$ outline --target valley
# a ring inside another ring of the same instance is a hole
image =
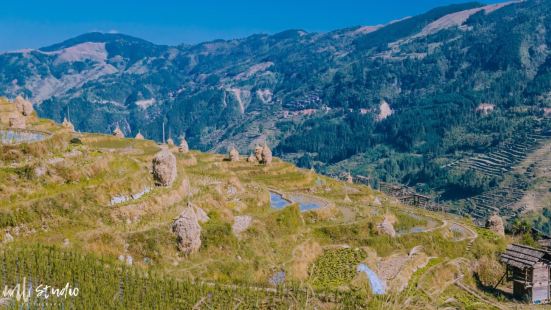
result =
[[[480,235],[481,230],[462,218],[406,206],[367,186],[342,182],[299,168],[275,158],[268,165],[236,157],[181,150],[174,146],[108,135],[77,133],[71,129],[31,115],[25,117],[26,128],[19,131],[40,131],[49,134],[45,140],[1,144],[0,223],[2,228],[0,274],[13,286],[25,276],[27,281],[48,281],[52,285],[62,286],[67,281],[80,288],[80,298],[69,298],[55,301],[60,307],[78,307],[96,305],[100,301],[105,307],[125,306],[170,304],[182,307],[218,307],[225,305],[244,307],[332,307],[337,304],[353,307],[390,307],[398,303],[418,307],[435,303],[434,298],[454,297],[458,292],[447,286],[434,293],[432,267],[459,258],[473,262],[503,249],[505,239],[488,231]],[[156,185],[151,160],[164,152],[175,155],[176,176],[171,186]],[[175,226],[184,214],[195,214],[198,228],[197,246],[184,253]],[[472,294],[464,303],[486,303]],[[469,287],[477,288],[467,273],[462,281]],[[44,305],[44,299],[31,299],[36,306]],[[15,308],[19,303],[2,300]],[[360,264],[367,273],[356,271]]]
[[[202,43],[163,45],[115,32],[90,32],[40,48],[0,52],[0,279],[5,288],[0,294],[0,306],[9,309],[519,309],[551,302],[551,90],[551,0],[528,0],[488,4],[474,2],[451,4],[375,26],[355,26],[323,32],[310,32],[298,29]],[[38,295],[44,284],[52,289],[51,299]]]
[[[156,141],[185,138],[195,150],[225,153],[234,145],[242,154],[264,141],[273,146],[274,154],[301,167],[331,175],[349,172],[376,180],[415,187],[418,191],[450,202],[459,213],[468,214],[481,221],[498,208],[504,216],[513,217],[522,210],[506,207],[516,205],[527,182],[522,174],[502,179],[501,173],[516,175],[510,170],[538,147],[551,129],[548,117],[549,59],[548,0],[506,2],[492,5],[468,3],[439,7],[422,14],[375,27],[360,26],[320,33],[292,30],[271,35],[261,34],[233,40],[220,40],[192,45],[164,46],[122,34],[90,33],[39,49],[0,53],[0,92],[12,99],[21,94],[32,101],[40,116],[60,122],[67,116],[78,131],[110,133],[118,126],[127,137],[141,134]]]

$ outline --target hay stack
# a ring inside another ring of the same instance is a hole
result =
[[[252,217],[247,215],[242,215],[244,216],[238,216],[234,217],[234,222],[232,226],[232,231],[234,235],[238,236],[240,235],[248,229],[251,225],[252,221]]]
[[[142,132],[138,132],[136,136],[135,137],[136,140],[143,140],[145,139],[143,135],[140,133]]]
[[[4,236],[2,240],[3,243],[9,243],[14,241],[14,237],[7,231]]]
[[[74,126],[71,122],[66,119],[68,118],[64,118],[62,125],[63,128],[71,132],[74,132],[75,130]]]
[[[185,154],[189,152],[189,147],[187,142],[183,136],[181,139],[181,141],[178,150],[181,153]]]
[[[156,184],[160,186],[171,186],[175,180],[177,175],[176,157],[166,149],[158,153],[153,160],[153,174]]]
[[[238,151],[237,151],[235,147],[232,147],[232,148],[229,153],[229,160],[232,162],[236,162],[240,160],[240,156]]]
[[[187,207],[192,209],[194,211],[195,215],[196,216],[199,223],[202,224],[208,222],[210,219],[206,212],[201,208],[194,204],[190,201],[188,201],[187,206]]]
[[[262,159],[261,163],[267,165],[271,165],[272,161],[272,152],[270,148],[268,147],[266,143],[265,143],[262,149],[261,156],[262,154]]]
[[[505,235],[504,228],[504,224],[502,219],[499,215],[494,213],[493,215],[489,217],[486,223],[486,228],[487,228],[492,231],[499,235],[503,236]]]
[[[201,208],[196,206],[193,206],[198,220],[201,223],[205,223],[209,221],[210,219],[206,212]],[[190,205],[189,203],[188,206]]]
[[[351,174],[349,173],[347,173],[346,176],[346,183],[353,184],[353,178]]]
[[[15,117],[20,115],[20,114],[14,104],[11,103],[7,101],[0,97],[0,126],[9,126],[9,120],[11,117]]]
[[[184,210],[174,222],[172,226],[172,230],[177,236],[178,247],[180,251],[187,255],[193,254],[198,251],[201,245],[201,228],[196,214],[192,207],[187,206]]]
[[[26,100],[21,96],[17,96],[14,102],[17,110],[22,114],[25,116],[31,116],[34,111],[32,103],[30,101]]]
[[[391,236],[389,237],[394,237],[396,236],[396,232],[393,225],[394,220],[393,219],[391,216],[386,215],[384,218],[383,222],[379,225],[379,231],[384,234]]]
[[[124,138],[125,136],[124,134],[118,125],[117,125],[115,129],[112,134],[113,134],[113,136],[120,138]]]
[[[15,116],[9,118],[9,126],[10,128],[19,129],[25,129],[26,127],[26,122],[24,117],[22,116]]]
[[[260,162],[262,161],[262,150],[263,150],[262,146],[258,145],[256,145],[254,151],[254,156],[255,156],[257,161]]]

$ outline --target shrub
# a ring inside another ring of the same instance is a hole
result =
[[[505,271],[504,266],[499,263],[493,256],[484,255],[476,261],[475,271],[482,285],[487,286],[495,286],[500,279],[503,275]]]
[[[275,221],[277,226],[281,229],[292,232],[297,230],[296,229],[302,225],[302,218],[300,210],[298,204],[293,204],[281,210],[276,212]]]
[[[76,138],[72,138],[70,141],[71,144],[80,144],[78,145],[82,144],[82,141],[78,138],[74,137]]]
[[[358,248],[347,248],[345,249],[341,249],[329,250],[319,257],[310,268],[309,272],[310,276],[310,280],[314,286],[323,287],[337,287],[352,281],[356,274],[356,269],[359,263],[367,257],[367,253],[363,250]]]
[[[212,247],[216,247],[226,249],[234,248],[237,244],[237,238],[233,235],[231,227],[229,223],[224,222],[217,216],[212,213],[209,213],[210,219],[208,222],[203,225],[201,235],[202,247],[207,248]]]

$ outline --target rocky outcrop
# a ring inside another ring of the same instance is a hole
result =
[[[136,140],[143,140],[145,139],[143,135],[142,136],[141,132],[138,132],[138,133],[135,137]]]
[[[251,155],[247,158],[247,162],[253,163],[258,161],[257,160],[255,156],[253,155],[255,154],[249,154]]]
[[[272,161],[272,153],[271,149],[266,145],[268,144],[264,144],[264,145],[262,148],[261,156],[262,158],[261,163],[267,165],[271,165]]]
[[[170,137],[167,141],[167,145],[171,147],[175,146],[174,140],[171,138]]]
[[[486,223],[486,228],[487,228],[492,231],[499,235],[503,236],[505,235],[504,228],[504,224],[502,218],[497,214],[493,214],[493,215],[489,217]]]
[[[14,102],[16,108],[22,115],[27,116],[31,116],[34,111],[32,103],[30,101],[26,100],[21,96],[17,96]]]
[[[245,216],[238,216],[234,217],[234,222],[232,226],[232,232],[237,236],[238,236],[249,228],[252,222],[252,217],[247,215],[243,215]]]
[[[153,160],[153,174],[156,184],[162,186],[171,186],[176,178],[177,174],[176,157],[166,149],[158,153]]]
[[[236,162],[240,160],[240,156],[238,151],[234,148],[236,147],[232,147],[232,148],[229,153],[229,161],[234,162]]]
[[[120,138],[124,138],[125,136],[124,134],[118,125],[117,126],[113,132],[113,136]]]
[[[181,252],[187,255],[193,254],[198,251],[201,245],[201,228],[196,214],[192,207],[186,207],[182,213],[175,220],[172,226],[172,231],[177,235],[178,248]]]
[[[69,132],[74,132],[75,130],[74,125],[66,118],[65,117],[62,123],[62,127],[66,130],[71,131]]]
[[[189,147],[187,142],[184,137],[182,137],[180,143],[178,150],[181,153],[185,154],[189,152]]]

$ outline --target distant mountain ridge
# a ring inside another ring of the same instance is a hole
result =
[[[361,157],[366,160],[353,168],[391,181],[427,183],[427,175],[422,172],[429,165],[444,166],[435,162],[453,160],[455,156],[480,151],[514,138],[511,133],[527,122],[536,122],[545,109],[551,107],[551,62],[549,58],[551,1],[531,0],[488,5],[475,2],[440,7],[420,15],[373,27],[354,27],[326,33],[311,33],[301,30],[291,30],[272,35],[260,34],[234,40],[219,40],[193,45],[164,46],[122,34],[90,33],[40,49],[0,54],[0,93],[12,98],[21,93],[35,102],[39,115],[60,121],[68,114],[78,130],[110,133],[118,124],[128,137],[140,132],[149,138],[161,141],[163,123],[167,135],[176,139],[185,135],[192,148],[223,152],[234,145],[244,154],[257,144],[266,141],[275,146],[275,153],[302,166],[331,171],[331,167],[341,169],[347,159]],[[476,113],[477,106],[484,103],[494,104],[495,109],[489,116]],[[499,123],[508,120],[511,128],[503,129]],[[387,103],[385,113],[380,113],[382,99]],[[456,133],[463,144],[450,140]],[[530,117],[518,114],[520,110],[530,113]],[[397,161],[386,163],[385,156]]]
[[[38,49],[41,51],[50,52],[70,47],[76,45],[84,43],[112,43],[123,42],[148,45],[156,45],[148,41],[128,35],[115,33],[111,33],[91,32],[64,41],[60,43],[55,44],[45,47]]]

